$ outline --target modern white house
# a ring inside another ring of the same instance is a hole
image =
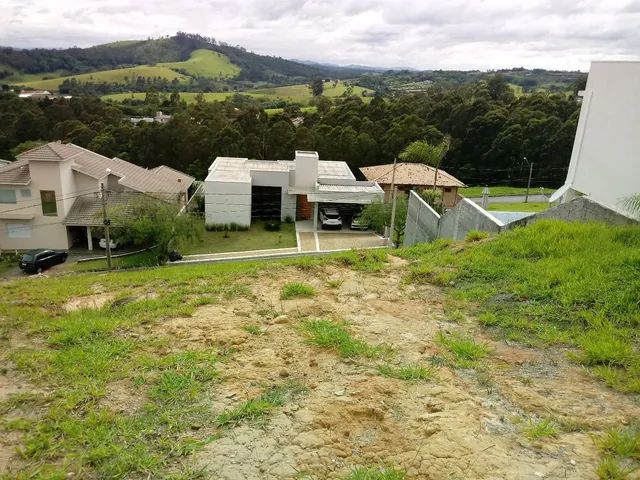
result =
[[[326,205],[345,208],[372,203],[385,197],[382,189],[376,182],[356,180],[346,162],[319,160],[318,152],[306,151],[295,151],[295,160],[251,160],[247,158],[217,157],[210,167],[204,185],[206,224],[234,224],[248,227],[253,219],[279,219],[314,220],[314,228],[317,229],[319,207]]]
[[[168,201],[186,202],[189,188],[194,178],[165,166],[149,170],[117,158],[111,159],[70,143],[52,142],[18,155],[16,161],[0,166],[0,249],[22,250],[40,248],[68,249],[72,244],[93,250],[92,227],[102,226],[102,201],[99,195],[102,183],[108,191],[108,203],[112,206],[117,204],[126,206],[134,194],[150,194]]]
[[[624,207],[624,199],[640,192],[640,62],[606,61],[593,61],[591,66],[585,90],[580,92],[582,99],[581,109],[571,158],[565,184],[551,196],[550,201],[567,202],[579,196],[584,196],[610,209],[622,214],[628,214]]]

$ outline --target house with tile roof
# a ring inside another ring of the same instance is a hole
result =
[[[399,192],[407,193],[412,190],[423,190],[427,188],[433,188],[435,183],[435,168],[422,163],[400,162],[396,164],[394,177],[394,164],[389,164],[364,167],[359,169],[367,180],[378,182],[385,192],[387,200],[391,195],[391,185],[393,180]],[[451,208],[457,204],[460,199],[458,188],[466,187],[464,183],[442,169],[438,169],[437,186],[442,192],[443,204],[445,208]]]
[[[193,177],[164,166],[147,169],[118,158],[109,158],[70,143],[52,142],[18,155],[17,160],[0,166],[0,250],[46,248],[66,249],[74,246],[93,249],[92,227],[102,226],[102,201],[99,194],[102,183],[107,191],[109,205],[128,205],[134,195],[151,195],[166,201],[186,202],[189,188],[194,181]]]

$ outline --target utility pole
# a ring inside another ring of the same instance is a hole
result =
[[[530,163],[530,170],[529,172],[528,183],[525,198],[525,203],[528,203],[528,199],[531,182],[534,163],[532,163],[534,162]],[[527,160],[525,156],[524,158],[526,160]]]
[[[103,220],[104,230],[106,245],[106,251],[108,270],[111,271],[112,267],[111,254],[110,237],[110,233],[109,229],[110,225],[110,221],[107,214],[107,191],[105,190],[104,183],[101,183],[101,189],[100,187],[102,205],[103,213]]]
[[[394,162],[393,166],[391,187],[392,197],[392,207],[390,227],[389,238],[389,245],[392,246],[393,244],[393,234],[395,226],[396,201],[396,197],[397,197],[396,193],[395,180],[395,173],[397,161],[397,157],[394,157]]]

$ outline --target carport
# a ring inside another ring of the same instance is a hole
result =
[[[361,206],[383,200],[384,193],[381,187],[375,182],[349,180],[329,179],[319,178],[314,192],[307,193],[307,201],[313,204],[313,230],[318,231],[318,221],[320,204],[330,204],[336,207],[342,205],[344,209],[346,205]]]

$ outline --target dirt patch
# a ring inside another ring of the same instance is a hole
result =
[[[115,293],[98,293],[88,296],[74,297],[70,299],[64,304],[63,309],[68,312],[83,309],[97,309],[101,308],[115,299],[116,295]]]
[[[198,462],[222,479],[259,478],[264,479],[297,478],[306,473],[319,478],[342,478],[353,466],[385,463],[406,469],[410,478],[509,479],[540,478],[597,479],[595,472],[600,458],[590,434],[602,428],[638,417],[640,412],[630,397],[614,393],[566,361],[563,352],[552,353],[493,342],[494,351],[486,367],[492,383],[489,389],[474,371],[440,368],[437,381],[410,383],[377,375],[375,362],[347,359],[306,344],[296,327],[298,316],[326,317],[347,320],[354,335],[373,343],[387,343],[396,349],[395,361],[429,363],[441,350],[435,340],[438,330],[455,330],[461,327],[447,322],[442,306],[442,291],[433,287],[404,286],[401,282],[401,271],[372,275],[326,266],[312,273],[291,269],[279,273],[277,278],[259,279],[251,286],[257,300],[255,305],[218,306],[202,308],[194,318],[183,320],[197,330],[208,324],[209,333],[197,333],[198,338],[214,337],[238,349],[222,368],[223,382],[213,394],[214,410],[218,413],[256,396],[269,384],[288,378],[308,385],[308,393],[282,408],[263,425],[244,424],[231,429],[197,455]],[[550,416],[570,426],[556,438],[537,442],[526,440],[521,428],[529,419]],[[278,298],[280,287],[288,281],[306,281],[320,292],[315,298],[281,302]],[[267,334],[260,336],[245,335],[240,327],[249,319],[263,323]],[[282,315],[266,320],[256,313],[264,305],[277,306]],[[326,287],[326,279],[343,281],[335,288]]]

